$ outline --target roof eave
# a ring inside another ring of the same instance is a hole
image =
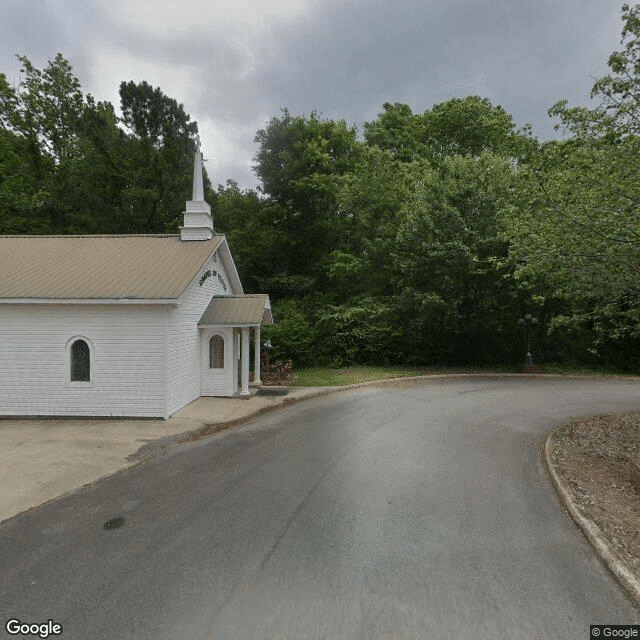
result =
[[[250,328],[257,327],[261,326],[261,322],[249,323],[239,323],[232,322],[228,323],[210,323],[202,324],[198,323],[198,328],[208,328],[223,327],[246,328]]]
[[[168,299],[113,298],[19,298],[0,298],[0,304],[153,304],[157,305],[178,304],[179,300],[174,298]]]

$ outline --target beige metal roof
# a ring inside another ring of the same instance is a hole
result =
[[[75,236],[0,236],[0,299],[177,299],[208,258],[219,246],[224,236],[216,235],[209,241],[182,241],[179,235],[79,235]]]
[[[214,296],[198,322],[198,326],[215,325],[256,325],[260,324],[267,325],[273,324],[269,299],[267,294],[247,294],[240,296]]]

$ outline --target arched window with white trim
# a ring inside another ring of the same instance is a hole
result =
[[[215,369],[224,368],[224,338],[220,335],[213,335],[209,341],[209,368]]]
[[[73,342],[70,351],[70,382],[90,382],[90,360],[91,356],[89,347],[86,341],[82,339],[78,339]]]

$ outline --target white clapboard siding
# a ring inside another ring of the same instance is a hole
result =
[[[233,377],[234,366],[236,363],[234,359],[234,330],[229,327],[218,327],[216,328],[208,328],[201,330],[201,350],[200,373],[201,386],[200,395],[205,396],[232,396],[236,391],[238,385],[232,382],[238,379]],[[215,369],[210,367],[209,352],[209,341],[215,335],[221,335],[224,340],[224,369]]]
[[[234,294],[221,258],[215,259],[215,253],[199,271],[180,298],[178,305],[169,310],[168,379],[168,413],[172,414],[197,398],[201,395],[200,370],[201,330],[198,329],[197,323],[214,295]],[[215,271],[218,275],[208,277],[200,284],[201,277],[208,271]],[[227,289],[223,287],[220,278],[224,279]]]
[[[161,417],[165,416],[164,397],[164,345],[165,309],[162,305],[0,304],[0,415],[33,416],[43,415]],[[69,339],[76,336],[86,337],[91,347],[91,383],[69,383]]]

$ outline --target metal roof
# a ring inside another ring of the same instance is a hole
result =
[[[179,235],[99,235],[53,236],[0,236],[0,299],[177,299],[209,257],[220,245],[225,236],[217,235],[206,241],[182,241]]]
[[[231,325],[235,326],[246,325],[269,325],[273,323],[269,298],[267,294],[248,294],[240,296],[214,296],[198,322],[198,326],[215,325]]]

